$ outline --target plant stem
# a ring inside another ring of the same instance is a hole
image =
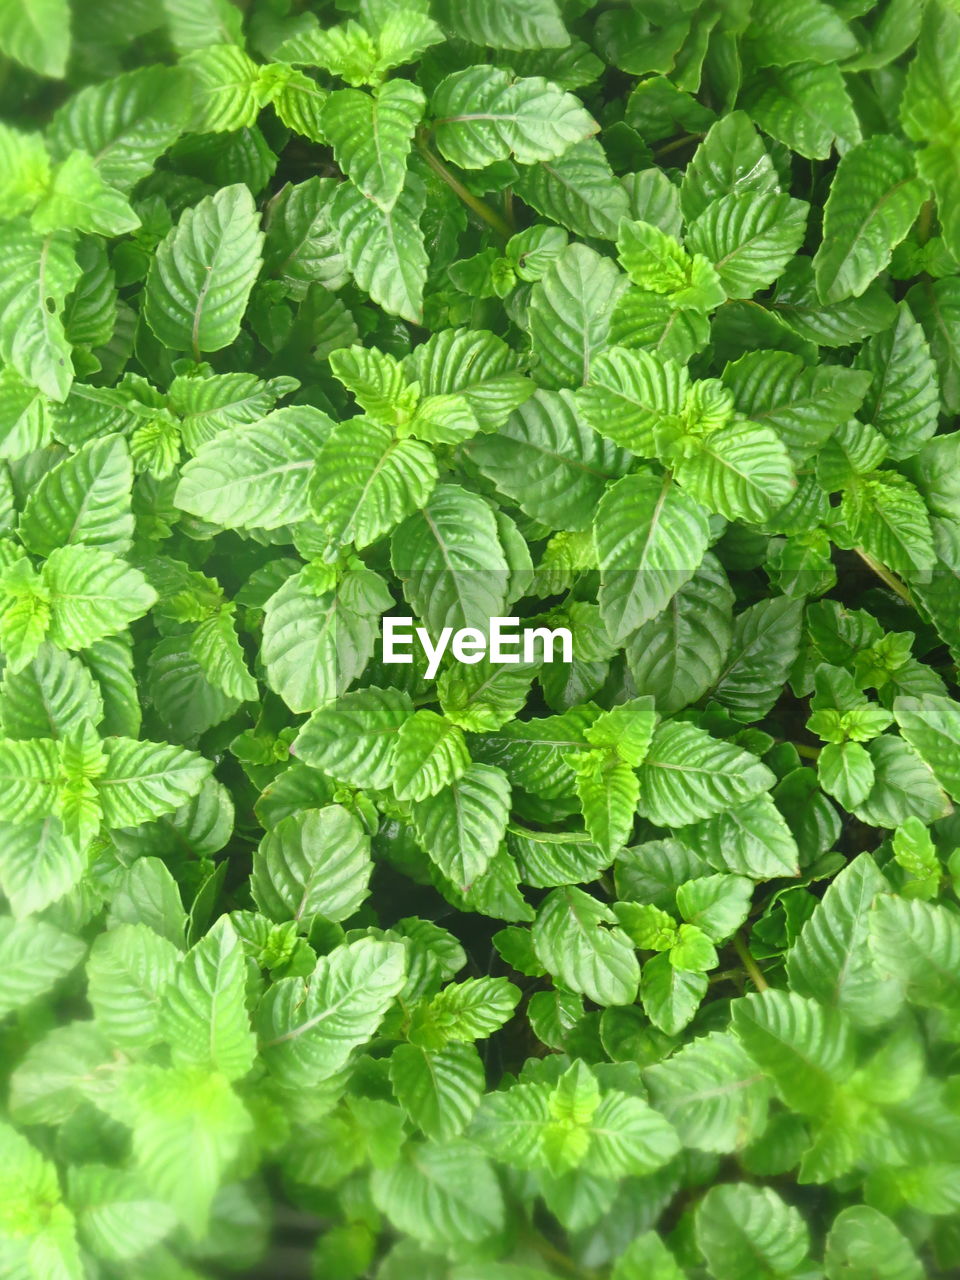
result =
[[[890,570],[862,548],[854,547],[855,552],[872,571],[898,596],[912,608],[916,607],[908,589]]]
[[[422,135],[417,138],[417,146],[427,164],[451,189],[475,215],[490,226],[504,239],[511,238],[514,229],[498,212],[485,202],[474,196],[431,149]]]
[[[733,940],[734,947],[743,965],[744,969],[758,992],[763,992],[769,989],[768,984],[758,966],[741,934],[739,932],[734,935]]]
[[[705,135],[702,133],[690,133],[676,139],[653,152],[655,160],[656,159],[680,149],[684,146],[694,142],[700,141]]]
[[[793,742],[792,744],[800,757],[815,761],[818,759],[820,753],[819,748],[806,744]]]

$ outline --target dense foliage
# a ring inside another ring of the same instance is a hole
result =
[[[5,1102],[0,1127],[0,1271],[6,1280],[185,1280],[235,1274],[327,1280],[683,1280],[904,1280],[957,1274],[960,1263],[960,749],[960,430],[960,23],[953,0],[566,0],[249,0],[59,0],[3,0],[0,153],[0,1008]],[[379,645],[383,614],[414,615],[432,636],[507,615],[573,632],[573,661],[390,666]]]

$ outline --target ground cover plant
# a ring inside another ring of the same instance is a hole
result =
[[[960,706],[955,702],[960,612],[960,11],[933,0],[638,0],[630,5],[571,0],[293,0],[24,0],[0,2],[0,1047],[0,1274],[7,1280],[184,1280],[231,1275],[320,1280],[682,1280],[903,1280],[959,1274],[960,1253]],[[573,633],[573,659],[519,663],[383,661],[382,616],[411,617],[432,636],[506,617]]]

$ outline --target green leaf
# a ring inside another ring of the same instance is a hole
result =
[[[700,255],[690,256],[675,237],[648,223],[623,221],[617,239],[618,258],[633,283],[650,292],[667,295],[678,306],[704,312],[714,309],[725,300],[725,293],[712,266]]]
[[[14,920],[9,917],[0,917],[0,958],[2,962],[2,976],[0,980],[0,1017],[27,1005],[53,988],[56,983],[74,969],[85,953],[85,943],[46,922],[30,920]]]
[[[894,713],[903,736],[930,767],[938,780],[953,799],[960,799],[960,709],[948,698],[935,695],[925,695],[921,698],[899,697],[894,704]]]
[[[229,1080],[237,1079],[247,1074],[256,1059],[256,1042],[250,1028],[245,999],[245,965],[240,942],[228,918],[223,916],[179,962],[169,982],[163,989],[160,1016],[160,1034],[170,1045],[174,1064],[203,1066],[219,1072]]]
[[[707,508],[731,520],[761,524],[790,498],[796,485],[795,473],[787,450],[772,428],[745,421],[734,421],[728,425],[707,433],[677,463],[674,473],[678,483]]]
[[[828,1105],[838,1086],[848,1079],[852,1067],[853,1051],[849,1027],[844,1017],[833,1009],[791,992],[770,989],[735,1001],[731,1009],[733,1032],[757,1064],[772,1080],[779,1094],[788,1106],[804,1114],[817,1115]]]
[[[292,1089],[312,1087],[334,1075],[346,1064],[353,1050],[373,1037],[387,1009],[404,985],[405,948],[399,943],[361,939],[320,957],[313,972],[306,979],[289,977],[273,984],[264,996],[255,1015],[263,1060],[280,1084]]]
[[[109,1042],[122,1049],[147,1048],[161,1039],[160,1022],[164,989],[173,977],[179,955],[174,944],[144,924],[124,923],[100,935],[93,944],[87,964],[88,996],[97,1026]]]
[[[471,737],[471,749],[482,761],[500,766],[514,785],[545,799],[557,799],[573,792],[574,772],[567,759],[570,752],[582,749],[585,744],[584,731],[597,717],[598,709],[588,704],[575,707],[560,715],[505,724],[497,733]]]
[[[426,99],[419,87],[403,79],[393,79],[380,86],[373,95],[357,89],[337,90],[327,98],[321,114],[322,125],[341,169],[362,193],[386,211],[392,209],[404,186],[408,156],[414,131],[423,114]]]
[[[489,1035],[508,1021],[520,999],[520,991],[504,978],[481,978],[448,985],[430,999],[417,1007],[410,1018],[409,1035],[412,1043],[438,1051],[449,1042],[472,1041]]]
[[[45,77],[61,77],[65,74],[70,48],[70,13],[65,0],[24,0],[23,3],[6,3],[0,11],[0,50],[10,58]]]
[[[79,1234],[99,1255],[115,1263],[131,1259],[157,1245],[176,1228],[176,1217],[170,1208],[155,1198],[139,1179],[131,1178],[129,1171],[93,1164],[72,1166],[69,1173],[68,1196],[77,1214]]]
[[[200,448],[196,456],[184,466],[176,493],[176,505],[202,519],[231,528],[275,528],[304,519],[311,511],[308,493],[311,475],[334,424],[319,410],[304,406],[278,409],[255,424],[219,434]]]
[[[539,50],[568,46],[570,39],[554,0],[507,0],[493,8],[477,0],[469,0],[464,4],[456,4],[449,0],[441,0],[438,11],[441,21],[460,36],[478,45],[488,45],[498,49],[521,50]]]
[[[743,876],[720,874],[694,878],[681,885],[677,891],[677,907],[683,919],[696,926],[715,942],[720,942],[730,937],[745,920],[749,912],[753,886],[749,879]]]
[[[651,457],[657,454],[657,430],[682,412],[691,382],[686,370],[676,361],[647,352],[612,347],[595,358],[590,364],[588,382],[576,392],[576,403],[587,422],[595,431],[636,454]]]
[[[477,1049],[471,1044],[454,1042],[437,1051],[423,1049],[411,1044],[397,1045],[390,1058],[390,1081],[397,1099],[409,1117],[427,1137],[439,1141],[448,1141],[458,1136],[470,1122],[480,1102],[484,1085],[483,1065]]]
[[[579,235],[615,240],[621,218],[629,216],[630,208],[626,190],[614,173],[601,144],[592,137],[571,146],[555,159],[527,167],[519,172],[516,189],[522,200],[543,216]]]
[[[769,788],[774,780],[771,771],[754,756],[728,743],[719,741],[694,725],[672,720],[656,729],[648,755],[638,771],[640,782],[640,813],[659,826],[677,826],[722,812],[753,798]]]
[[[620,480],[606,492],[597,509],[594,528],[601,569],[600,605],[602,617],[612,639],[619,642],[661,612],[680,588],[693,576],[703,559],[709,537],[706,513],[696,501],[670,486],[669,480],[650,474],[636,474]]]
[[[707,990],[708,980],[703,973],[686,971],[672,966],[668,953],[662,953],[647,960],[643,965],[641,991],[643,1009],[652,1024],[667,1035],[677,1035],[693,1019]]]
[[[939,399],[936,367],[921,327],[913,317],[907,304],[903,303],[899,308],[895,325],[865,342],[857,356],[857,367],[871,373],[873,379],[862,408],[863,419],[880,431],[887,441],[889,457],[899,461],[916,453],[925,440],[936,432],[939,413]]]
[[[779,180],[777,171],[748,116],[738,109],[723,117],[712,126],[685,169],[680,192],[680,201],[684,216],[689,221],[696,219],[712,202],[722,197],[747,191],[763,193],[779,190]]]
[[[358,818],[346,808],[336,804],[322,808],[301,810],[283,819],[265,835],[254,856],[251,889],[255,902],[267,916],[278,922],[291,920],[308,932],[314,916],[319,915],[330,921],[344,920],[355,913],[369,893],[368,884],[372,869],[369,839]]]
[[[789,1205],[771,1188],[732,1183],[713,1186],[697,1207],[695,1225],[697,1244],[706,1258],[711,1275],[717,1280],[736,1280],[750,1273],[767,1277],[785,1277],[796,1273],[806,1258],[809,1242],[807,1229],[798,1210]]]
[[[879,894],[889,891],[887,883],[869,854],[860,855],[836,876],[788,953],[787,971],[792,989],[800,995],[813,998],[844,1013],[860,1026],[871,1027],[883,1024],[895,1014],[900,1004],[900,992],[896,981],[881,974],[867,947],[871,909]]]
[[[638,694],[654,696],[658,712],[670,715],[697,701],[716,684],[729,649],[733,633],[732,615],[733,595],[722,567],[709,551],[692,578],[674,595],[664,611],[642,625],[626,642],[626,659]]]
[[[808,159],[825,160],[836,142],[848,147],[861,141],[860,125],[841,71],[837,66],[800,62],[781,68],[766,68],[745,86],[740,104],[763,131]]]
[[[427,504],[437,479],[437,466],[429,447],[419,441],[395,438],[391,430],[367,418],[348,420],[334,428],[319,455],[310,490],[312,508],[318,521],[337,546],[354,544],[359,550],[389,533],[409,515]]]
[[[730,649],[715,686],[714,696],[737,720],[749,723],[765,716],[775,703],[799,652],[803,614],[803,601],[782,596],[760,601],[744,610],[734,620]]]
[[[823,241],[813,261],[819,296],[827,303],[862,294],[873,279],[888,265],[893,249],[906,237],[926,196],[926,186],[917,176],[913,155],[906,146],[893,137],[876,135],[846,153],[839,163],[824,210]]]
[[[856,477],[844,494],[841,513],[852,535],[870,553],[895,572],[907,574],[934,567],[935,559],[930,522],[926,507],[914,486],[897,472],[875,471],[863,477]]]
[[[260,270],[263,235],[251,192],[242,183],[224,187],[185,211],[177,224],[159,245],[148,274],[143,314],[158,339],[175,350],[192,352],[198,361],[202,352],[217,351],[235,341],[252,287]]]
[[[139,226],[139,219],[126,198],[104,180],[91,157],[82,152],[74,151],[56,169],[48,189],[35,208],[31,220],[32,229],[41,233],[59,230],[77,230],[113,236],[134,230]]]
[[[60,899],[78,884],[88,866],[82,850],[66,837],[59,819],[50,814],[28,822],[4,823],[0,829],[3,844],[0,854],[0,886],[9,903],[13,916],[19,919],[40,911]]]
[[[800,462],[819,449],[836,429],[847,421],[860,406],[869,383],[860,373],[834,366],[806,368],[799,357],[786,351],[755,350],[749,352],[723,370],[722,381],[733,393],[737,410],[752,421],[773,427],[796,461]]]
[[[762,1133],[766,1123],[769,1089],[757,1067],[733,1036],[726,1032],[713,1032],[688,1044],[664,1062],[650,1067],[645,1073],[654,1104],[673,1124],[685,1145],[699,1150],[724,1153],[741,1150]]]
[[[912,815],[925,822],[930,822],[944,815],[949,807],[949,801],[938,783],[933,771],[908,744],[899,737],[885,735],[866,744],[875,768],[874,786],[865,801],[857,807],[856,814],[863,820],[882,827],[896,828]]]
[[[443,80],[433,94],[431,105],[437,146],[446,158],[465,169],[479,169],[512,156],[518,163],[527,165],[561,156],[568,147],[598,132],[598,125],[573,95],[567,94],[541,77],[515,78],[500,68],[483,65],[457,72]]]
[[[414,802],[411,807],[411,817],[418,841],[447,878],[465,889],[487,870],[503,839],[509,814],[510,788],[506,775],[500,770],[483,764],[471,764],[462,775],[434,794]]]
[[[54,400],[65,401],[73,379],[70,345],[65,335],[62,316],[65,300],[81,276],[69,236],[57,230],[42,236],[20,222],[5,228],[0,253],[0,356],[20,374],[26,382]]]
[[[576,779],[575,785],[583,814],[584,824],[591,838],[608,857],[612,857],[617,850],[627,843],[632,832],[639,790],[635,771],[612,750],[584,752],[575,757]]]
[[[404,588],[404,596],[435,637],[447,625],[455,630],[472,626],[486,631],[490,618],[503,615],[507,584],[507,564],[491,508],[477,495],[455,484],[437,485],[422,510],[410,516],[395,532],[391,541],[391,563]]]
[[[922,1280],[924,1270],[910,1242],[887,1216],[869,1205],[855,1205],[843,1209],[834,1220],[827,1237],[824,1266],[828,1280],[898,1280]]]
[[[193,105],[191,130],[198,133],[226,132],[255,125],[259,112],[258,67],[235,43],[223,43],[192,51],[183,58],[180,64],[190,75]]]
[[[798,62],[829,63],[838,62],[858,51],[857,41],[840,16],[823,0],[791,0],[778,4],[770,0],[762,0],[754,13],[746,38],[748,55],[754,65],[761,67],[774,66],[789,66]]]
[[[213,763],[198,754],[168,744],[116,737],[105,739],[106,769],[95,781],[105,824],[109,827],[133,826],[174,810],[197,793],[212,771]]]
[[[538,380],[546,387],[578,386],[587,381],[592,359],[606,347],[614,305],[627,282],[612,262],[583,245],[573,244],[565,248],[534,287],[531,295],[528,321]]]
[[[112,552],[124,552],[132,540],[134,521],[130,508],[133,471],[127,446],[121,436],[109,435],[90,442],[45,473],[27,500],[18,530],[27,549],[38,555],[48,555],[58,547],[76,543],[99,547]]]
[[[83,546],[67,546],[52,551],[43,567],[42,582],[49,594],[50,606],[49,639],[66,649],[85,649],[102,638],[119,632],[132,620],[143,615],[156,601],[156,593],[148,584],[143,574],[109,552]]]
[[[728,297],[747,298],[772,284],[799,248],[804,238],[808,206],[803,202],[780,193],[747,191],[731,193],[714,201],[691,223],[686,239],[688,249],[705,257],[715,268]]]
[[[372,655],[381,612],[392,603],[379,578],[367,571],[348,572],[336,588],[318,595],[311,590],[304,570],[291,577],[266,601],[261,654],[269,684],[294,711],[311,711],[343,693],[363,670]]]
[[[464,776],[471,762],[463,733],[458,726],[429,710],[419,710],[407,719],[398,732],[394,747],[392,786],[398,799],[423,801],[435,796],[446,786]]]
[[[581,406],[578,394],[576,403],[568,391],[539,390],[513,413],[498,433],[476,437],[467,447],[468,455],[501,492],[513,498],[531,518],[543,521],[552,528],[576,530],[587,528],[608,479],[616,477],[624,469],[623,455],[595,435],[578,411]]]
[[[392,780],[394,746],[397,732],[413,712],[413,706],[408,696],[400,690],[371,687],[350,692],[335,702],[318,709],[300,731],[291,749],[298,759],[351,786],[386,789]]]
[[[404,187],[391,209],[385,210],[347,182],[340,184],[330,209],[331,224],[336,230],[345,262],[358,286],[387,311],[415,323],[420,322],[428,262],[420,222],[426,203],[426,192],[421,181],[412,173],[407,175]]]
[[[197,1067],[171,1069],[139,1063],[128,1067],[122,1076],[118,1096],[110,1103],[132,1130],[132,1149],[135,1165],[159,1200],[169,1203],[195,1240],[202,1238],[208,1229],[211,1204],[225,1171],[237,1156],[243,1139],[253,1126],[248,1112],[223,1076]]]
[[[74,150],[84,150],[92,157],[104,181],[126,192],[152,170],[154,162],[176,139],[185,125],[188,107],[184,78],[176,69],[160,66],[140,68],[84,88],[69,98],[54,114],[48,138],[55,159],[63,160]]]
[[[441,1247],[452,1245],[464,1246],[485,1239],[502,1229],[505,1213],[502,1193],[491,1164],[471,1142],[446,1140],[441,1144],[409,1143],[399,1162],[389,1169],[374,1170],[371,1183],[374,1201],[395,1228],[429,1244]]]
[[[683,1280],[684,1275],[670,1251],[655,1231],[649,1230],[634,1238],[617,1260],[611,1275],[611,1280]]]
[[[614,913],[579,888],[564,887],[552,890],[540,907],[532,929],[533,943],[538,958],[545,968],[564,986],[604,1005],[632,1004],[636,999],[640,968],[627,935],[615,925]]]
[[[534,391],[534,384],[523,375],[524,359],[500,338],[487,330],[445,329],[434,334],[410,353],[403,362],[405,376],[419,381],[422,397],[457,395],[466,399],[483,432],[495,432],[509,417]]]

